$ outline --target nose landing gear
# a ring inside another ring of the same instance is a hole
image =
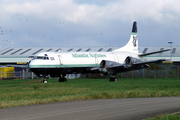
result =
[[[41,80],[42,83],[47,83],[49,82],[45,79]]]
[[[41,80],[42,83],[48,83],[47,79],[49,79],[49,76],[45,75],[39,75],[42,76],[44,79]]]

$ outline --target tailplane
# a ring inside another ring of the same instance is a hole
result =
[[[138,55],[138,43],[137,28],[137,23],[135,20],[133,23],[132,31],[129,42],[123,47],[113,51],[116,51],[119,52],[117,51],[122,52],[120,51],[128,52],[137,53]]]

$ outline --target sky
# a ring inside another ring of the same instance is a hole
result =
[[[77,47],[81,46],[85,47],[94,46],[124,46],[129,40],[132,28],[133,21],[137,21],[138,34],[139,46],[142,47],[170,46],[169,42],[173,42],[172,46],[180,46],[180,23],[180,0],[147,0],[149,1],[141,0],[0,0],[0,50],[5,48],[12,47],[70,47],[74,46]]]

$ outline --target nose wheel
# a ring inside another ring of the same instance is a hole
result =
[[[44,78],[42,82],[44,83],[48,83],[49,82],[45,79]]]
[[[49,76],[45,75],[41,75],[44,79],[41,80],[42,83],[48,83],[47,79],[49,79]]]

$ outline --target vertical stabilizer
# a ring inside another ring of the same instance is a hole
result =
[[[128,43],[123,47],[116,50],[113,51],[122,51],[127,52],[138,53],[138,43],[137,28],[137,23],[135,20],[133,23],[132,32]]]

